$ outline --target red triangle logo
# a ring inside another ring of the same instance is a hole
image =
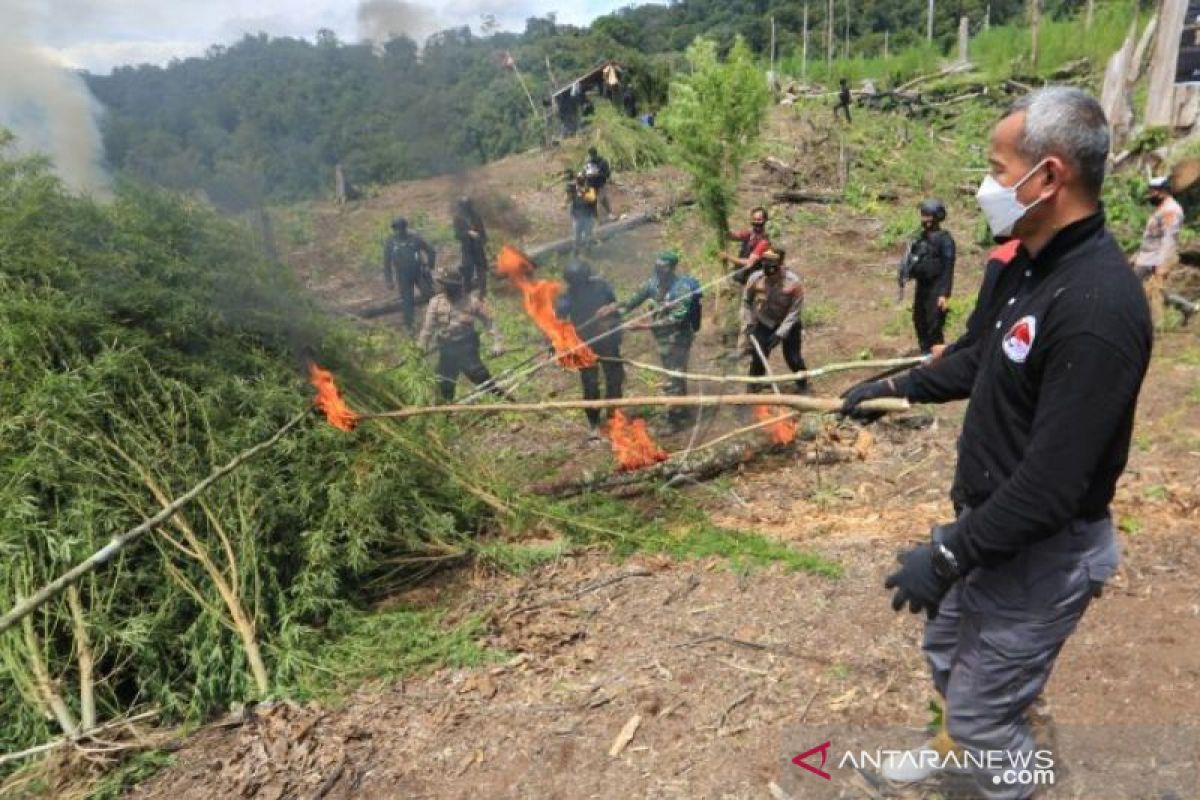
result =
[[[792,759],[792,763],[826,780],[831,780],[831,775],[822,769],[827,762],[828,755],[828,751],[831,746],[831,741],[828,741],[796,756]],[[820,768],[812,766],[805,760],[820,752]]]

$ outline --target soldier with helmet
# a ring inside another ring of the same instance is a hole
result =
[[[594,273],[587,262],[573,259],[563,272],[567,289],[557,300],[556,313],[559,318],[569,320],[575,327],[580,337],[587,343],[600,359],[599,365],[581,369],[580,376],[584,400],[600,399],[600,375],[604,377],[604,398],[614,400],[623,396],[624,367],[621,358],[621,335],[615,294],[609,282]],[[600,441],[599,423],[601,415],[598,409],[587,409],[585,413],[589,424],[589,442]]]
[[[399,291],[404,325],[411,333],[414,329],[415,305],[415,289],[420,288],[424,302],[433,296],[432,274],[436,261],[436,251],[427,241],[409,230],[408,221],[402,217],[396,217],[391,224],[393,234],[386,240],[383,256],[383,267],[385,282],[389,289]]]
[[[463,275],[459,272],[442,268],[433,278],[438,292],[429,303],[424,322],[418,338],[418,345],[424,352],[436,347],[438,357],[436,370],[441,398],[447,402],[453,400],[458,375],[463,374],[477,386],[486,386],[488,391],[506,399],[506,394],[492,382],[492,376],[480,358],[480,337],[476,327],[477,321],[486,325],[492,340],[492,356],[499,356],[502,351],[501,338],[494,319],[488,312],[482,300],[475,294],[464,291]]]
[[[901,297],[906,282],[911,278],[916,284],[913,306],[913,322],[921,354],[929,354],[934,346],[944,344],[944,328],[951,296],[956,255],[956,245],[951,235],[940,227],[946,216],[946,208],[940,200],[933,198],[923,201],[919,206],[922,232],[909,246],[901,261],[898,277]]]

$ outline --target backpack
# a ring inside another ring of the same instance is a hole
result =
[[[691,303],[689,307],[687,320],[693,332],[697,332],[701,329],[703,313],[702,300],[702,287],[698,280],[691,276],[682,276],[678,280],[683,283],[691,297]]]

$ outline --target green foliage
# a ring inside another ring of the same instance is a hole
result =
[[[770,99],[768,87],[745,42],[738,38],[724,63],[719,58],[714,41],[699,38],[688,47],[687,55],[690,71],[671,82],[669,103],[658,122],[672,140],[672,158],[690,175],[697,201],[719,247],[724,245],[738,177],[742,164],[758,137]]]
[[[346,611],[337,613],[329,622],[326,635],[312,634],[315,640],[305,648],[311,653],[309,665],[290,689],[299,696],[331,699],[367,679],[387,681],[430,666],[469,667],[498,661],[504,653],[485,651],[477,643],[483,632],[481,619],[472,619],[462,624],[447,625],[439,611],[396,609],[384,611]]]
[[[540,512],[542,518],[555,521],[576,543],[583,545],[601,544],[611,547],[617,556],[627,556],[637,552],[662,553],[678,558],[723,558],[735,571],[745,571],[776,563],[791,571],[804,571],[828,577],[840,577],[841,566],[812,553],[796,549],[789,544],[754,533],[726,528],[712,524],[702,512],[670,492],[659,492],[653,516],[604,495],[587,496],[553,505]]]
[[[571,163],[584,163],[587,146],[594,146],[609,161],[612,168],[619,171],[632,171],[648,169],[665,163],[668,158],[667,144],[658,132],[626,116],[610,106],[601,105],[592,118],[590,126],[578,146],[572,149],[575,154]]]
[[[136,785],[148,779],[161,770],[171,766],[175,761],[174,753],[152,750],[137,753],[106,775],[88,794],[87,800],[119,800],[126,796],[126,792]]]
[[[366,407],[425,401],[431,393],[423,366],[392,371],[384,378],[365,378],[349,365],[375,356],[317,312],[294,287],[286,268],[262,258],[248,229],[204,204],[151,190],[122,186],[109,206],[69,196],[42,161],[0,155],[0,528],[0,602],[5,607],[98,550],[114,535],[134,526],[239,451],[263,439],[309,403],[310,391],[299,367],[307,354],[336,371],[349,394]],[[167,719],[196,719],[262,692],[252,672],[253,650],[261,650],[270,690],[303,680],[312,630],[365,604],[374,588],[412,573],[420,559],[468,551],[475,536],[490,526],[490,513],[468,490],[471,472],[446,455],[438,426],[372,424],[346,435],[315,420],[213,487],[160,531],[127,549],[79,585],[80,606],[96,660],[96,702],[101,723],[144,703],[158,706]],[[0,637],[0,695],[0,752],[40,743],[59,733],[35,685],[32,659],[41,660],[76,719],[81,713],[79,665],[74,652],[79,637],[64,597],[36,610],[26,635],[11,631]]]

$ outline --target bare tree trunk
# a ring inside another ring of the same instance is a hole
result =
[[[826,25],[827,51],[827,67],[832,67],[834,44],[834,0],[828,0],[828,5]]]
[[[804,6],[803,17],[802,50],[802,71],[801,78],[802,82],[807,83],[807,72],[808,50],[809,37],[808,20],[809,4],[806,2]]]
[[[969,19],[965,16],[960,17],[958,35],[958,62],[964,64],[969,61]]]
[[[933,39],[934,19],[934,0],[928,0],[927,15],[927,41],[931,43]]]
[[[1151,59],[1150,80],[1144,123],[1147,127],[1172,125],[1174,121],[1175,77],[1177,60],[1187,4],[1186,0],[1163,0],[1159,17],[1156,41]]]
[[[94,656],[78,588],[72,585],[67,592],[67,602],[71,613],[79,676],[80,709],[81,713],[80,724],[83,730],[90,730],[96,726],[96,710],[94,688]]]

